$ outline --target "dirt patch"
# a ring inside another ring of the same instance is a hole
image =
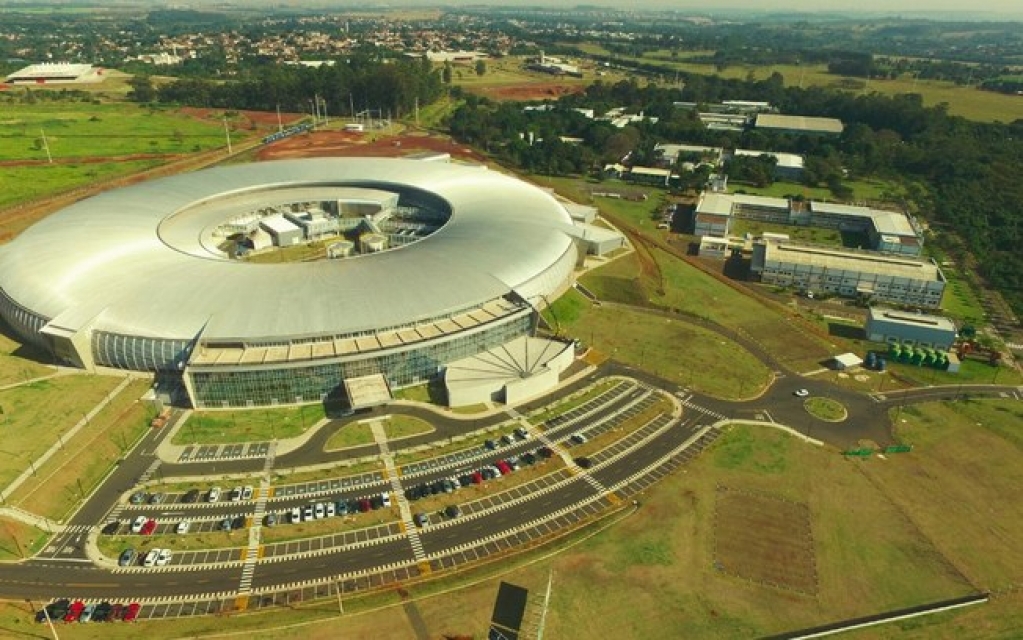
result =
[[[276,111],[270,112],[243,110],[235,112],[238,116],[248,120],[251,125],[258,128],[275,128],[278,124],[278,115]],[[180,107],[180,114],[202,120],[220,120],[226,110],[221,109],[212,109],[192,107]],[[286,126],[299,120],[308,115],[301,113],[291,113],[281,112],[280,117],[280,123]]]
[[[585,85],[579,84],[545,83],[530,83],[521,85],[469,88],[467,90],[498,100],[526,101],[533,100],[540,100],[550,98],[559,98],[566,95],[582,93],[585,89]]]
[[[714,533],[715,543],[715,567],[720,571],[757,583],[811,595],[818,594],[818,583],[809,509],[807,505],[764,494],[745,491],[719,486],[716,495]]]
[[[259,161],[309,157],[401,157],[416,153],[427,152],[449,153],[452,158],[482,163],[487,161],[482,155],[445,137],[422,134],[407,134],[382,137],[371,141],[364,133],[336,131],[319,131],[283,139],[262,147],[256,156]]]

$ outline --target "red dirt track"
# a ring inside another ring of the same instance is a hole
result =
[[[263,147],[257,154],[258,161],[310,157],[401,157],[414,153],[427,151],[432,152],[448,153],[454,158],[483,163],[485,159],[473,150],[453,142],[448,139],[424,134],[401,135],[385,137],[374,141],[367,141],[365,134],[360,133],[333,131],[319,131],[309,134],[304,134],[283,139]]]
[[[566,95],[581,93],[585,90],[585,86],[581,84],[568,85],[554,82],[549,83],[532,83],[515,86],[505,86],[489,87],[472,89],[472,91],[496,100],[526,101],[533,100],[540,100],[550,98],[559,98]]]

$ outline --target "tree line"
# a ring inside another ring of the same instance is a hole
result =
[[[846,126],[841,136],[833,138],[765,132],[753,129],[737,132],[707,130],[692,111],[674,107],[679,91],[625,81],[614,84],[596,82],[582,94],[564,97],[547,110],[525,112],[521,105],[469,97],[451,118],[450,130],[458,139],[482,146],[495,155],[526,170],[543,173],[585,175],[605,163],[626,160],[639,164],[651,162],[655,143],[670,142],[800,153],[806,156],[805,182],[830,186],[839,196],[844,178],[881,178],[901,184],[905,206],[927,219],[938,234],[953,230],[974,254],[982,274],[1023,316],[1023,193],[1023,117],[1011,123],[980,123],[949,115],[945,105],[925,106],[920,95],[851,94],[820,87],[785,87],[783,78],[777,74],[765,80],[747,81],[691,74],[685,78],[685,100],[704,104],[730,100],[769,101],[784,113],[840,118]],[[592,109],[597,117],[614,107],[659,118],[658,122],[637,122],[618,130],[607,121],[591,120],[573,109]],[[733,166],[753,181],[765,182],[765,163],[759,159],[741,161]]]

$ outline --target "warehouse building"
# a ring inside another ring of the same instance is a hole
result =
[[[760,113],[755,116],[754,127],[757,129],[780,133],[800,135],[837,136],[843,132],[844,126],[840,120],[833,118],[796,115],[786,115],[767,113]]]
[[[958,332],[952,320],[941,316],[899,311],[889,308],[873,307],[869,309],[865,329],[868,339],[875,342],[883,342],[933,348],[937,350],[947,351],[954,345]]]
[[[9,84],[53,84],[94,83],[104,81],[103,69],[95,67],[90,64],[60,63],[41,63],[27,66],[6,77],[5,82]]]

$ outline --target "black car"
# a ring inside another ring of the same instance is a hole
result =
[[[181,501],[184,503],[194,503],[198,501],[200,494],[200,489],[194,488],[184,494]]]
[[[423,527],[429,524],[429,517],[424,513],[418,513],[414,515],[414,521],[417,526]]]
[[[578,457],[574,459],[575,464],[584,469],[589,469],[592,465],[592,461],[587,457]]]
[[[547,459],[551,458],[553,455],[553,450],[548,447],[541,447],[536,451],[536,455],[542,458]]]
[[[508,435],[506,434],[502,436],[500,440],[502,444],[506,445],[510,445],[513,443],[513,439]]]
[[[443,480],[436,480],[431,486],[431,494],[435,495],[445,492],[445,485]]]
[[[48,616],[50,620],[55,622],[63,620],[70,607],[70,601],[67,599],[61,599],[47,605],[36,613],[35,620],[40,623],[45,622]]]
[[[112,535],[116,534],[119,529],[121,524],[120,521],[115,520],[107,523],[102,529],[101,533],[105,535]]]
[[[529,465],[533,465],[537,460],[536,456],[530,452],[525,452],[521,457],[522,461]]]
[[[487,451],[496,449],[497,446],[496,443],[492,440],[489,439],[484,442],[484,446]]]
[[[245,527],[247,520],[246,515],[238,515],[232,520],[231,525],[231,529],[240,529]]]
[[[370,504],[372,509],[375,510],[382,508],[383,504],[383,499],[381,495],[375,495],[370,498]]]
[[[499,474],[493,468],[488,466],[481,469],[481,474],[485,480],[491,480],[496,478]]]
[[[460,508],[456,505],[450,505],[444,509],[444,514],[449,518],[456,518],[460,516],[461,512]]]
[[[470,474],[463,474],[458,477],[459,486],[466,487],[472,484],[472,478]]]
[[[112,611],[112,605],[108,602],[103,602],[96,605],[91,618],[92,622],[104,622],[108,620]]]

